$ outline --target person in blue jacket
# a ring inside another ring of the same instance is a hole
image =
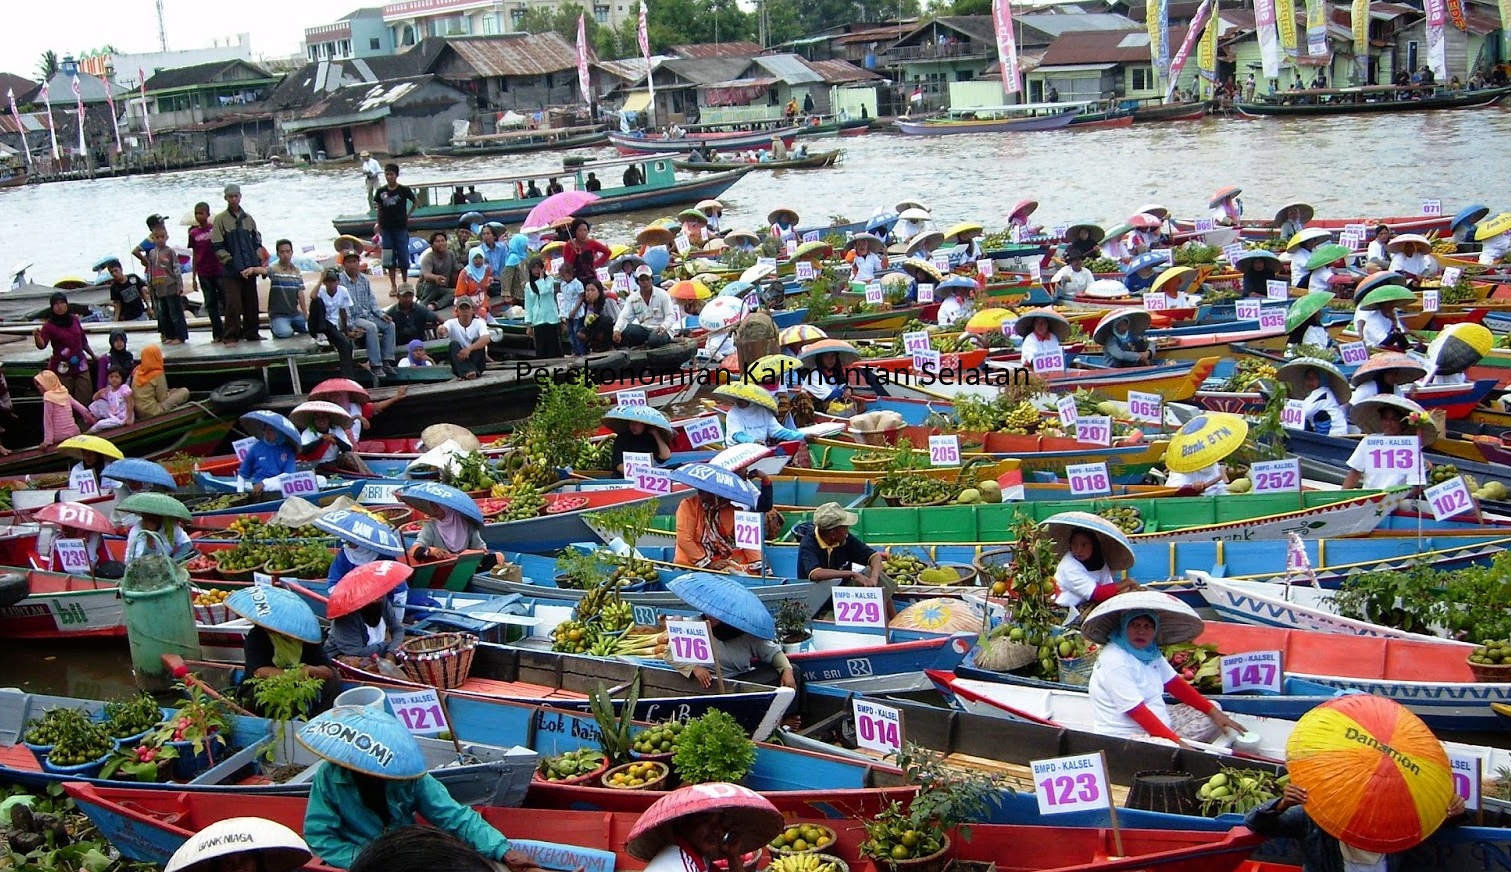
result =
[[[251,483],[251,493],[259,494],[269,487],[269,481],[278,477],[295,471],[296,448],[282,432],[271,424],[263,423],[258,440],[248,451],[238,469],[238,484]],[[281,489],[281,485],[270,485],[276,489]],[[289,423],[290,431],[297,430]]]

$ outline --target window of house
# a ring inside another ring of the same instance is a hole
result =
[[[554,75],[548,72],[544,77],[544,87],[549,90],[554,87]]]
[[[1157,87],[1154,77],[1152,67],[1144,66],[1129,67],[1129,90],[1149,90]]]
[[[956,72],[956,81],[964,82],[973,80],[974,74],[972,70],[965,69],[967,70],[960,70]]]
[[[313,62],[318,60],[318,46],[309,46],[307,50],[310,58]]]
[[[403,32],[402,44],[406,46],[410,46],[414,45],[416,41],[415,29],[409,25],[405,25]]]
[[[350,40],[342,40],[340,44],[340,51],[342,56],[347,56],[351,54],[351,45]]]
[[[500,19],[498,15],[490,13],[482,16],[483,32],[486,36],[500,33]]]
[[[517,7],[511,11],[512,28],[517,31],[521,29],[521,24],[525,11],[524,7]]]
[[[594,6],[595,16],[595,20],[600,24],[606,24],[609,19],[609,14],[610,10],[608,6]]]
[[[369,43],[369,48],[374,51],[381,50],[381,40],[378,38],[370,38]]]

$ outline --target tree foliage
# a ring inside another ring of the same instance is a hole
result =
[[[60,66],[58,56],[56,52],[50,49],[42,52],[37,65],[37,70],[43,82],[49,81],[58,73]]]

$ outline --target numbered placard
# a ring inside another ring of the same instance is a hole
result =
[[[648,493],[659,495],[671,494],[672,482],[669,474],[665,469],[650,467],[637,469],[634,478],[636,489]]]
[[[1466,809],[1479,809],[1481,805],[1481,783],[1483,767],[1483,759],[1476,755],[1451,752],[1448,753],[1455,792],[1463,799]]]
[[[92,470],[75,468],[70,471],[69,478],[69,489],[76,491],[84,498],[99,496],[100,492],[99,482]]]
[[[1266,298],[1273,301],[1281,301],[1289,298],[1289,287],[1287,282],[1283,280],[1270,279],[1266,281]]]
[[[1109,473],[1105,462],[1067,465],[1067,478],[1072,496],[1087,496],[1101,494],[1109,494],[1111,490]]]
[[[1424,312],[1438,312],[1440,307],[1440,292],[1436,289],[1425,289],[1422,294],[1422,308]]]
[[[653,468],[655,466],[651,452],[623,452],[622,457],[623,472],[626,479],[633,481],[636,475],[641,471]]]
[[[1263,331],[1283,330],[1285,325],[1286,311],[1277,307],[1265,307],[1260,310],[1258,317],[1259,328]]]
[[[1059,419],[1063,428],[1068,430],[1077,424],[1078,414],[1077,407],[1074,397],[1067,395],[1059,398],[1056,402]]]
[[[1255,300],[1240,300],[1235,302],[1235,315],[1236,319],[1241,321],[1258,320],[1263,309],[1262,302]]]
[[[621,390],[616,393],[616,404],[623,407],[640,406],[647,406],[647,400],[645,390]]]
[[[927,331],[911,331],[903,334],[904,351],[910,355],[931,349],[930,339]]]
[[[1462,274],[1462,269],[1458,267],[1448,267],[1444,269],[1440,278],[1440,283],[1442,287],[1451,287],[1455,285],[1460,281]]]
[[[1284,428],[1296,430],[1301,430],[1305,429],[1304,414],[1304,404],[1302,400],[1294,399],[1287,399],[1281,411],[1281,423]]]
[[[777,266],[777,259],[773,257],[758,257],[756,265],[759,266],[768,266],[774,268]]]
[[[960,466],[961,460],[958,436],[953,434],[945,435],[930,435],[929,440],[930,462],[932,466]]]
[[[1042,283],[1042,265],[1038,259],[1033,259],[1029,261],[1029,276],[1032,283]]]
[[[883,303],[884,299],[883,289],[879,282],[870,282],[865,287],[864,296],[866,304],[875,305],[879,305]]]
[[[1405,484],[1421,484],[1421,462],[1419,437],[1415,436],[1387,436],[1379,434],[1371,434],[1363,437],[1364,463],[1368,471],[1406,475]]]
[[[917,287],[917,302],[921,304],[925,304],[934,302],[935,297],[934,293],[935,289],[935,285],[931,283],[920,283]]]
[[[1054,225],[1052,228],[1053,237],[1057,239],[1063,239],[1067,237],[1069,228],[1069,225]]]
[[[1065,363],[1063,351],[1053,351],[1036,353],[1032,359],[1032,365],[1035,372],[1046,373],[1063,372],[1065,368]]]
[[[1234,242],[1224,246],[1222,250],[1224,257],[1229,264],[1235,263],[1244,253],[1245,249],[1241,243]]]
[[[1057,814],[1106,808],[1111,804],[1104,757],[1099,752],[1089,754],[1035,761],[1031,762],[1038,808],[1041,815]]]
[[[84,540],[76,538],[57,539],[54,544],[54,550],[57,555],[59,565],[62,571],[69,574],[90,574],[91,568],[88,550]]]
[[[1155,423],[1163,421],[1162,398],[1159,394],[1129,390],[1128,395],[1128,405],[1130,417],[1134,420]]]
[[[796,253],[798,246],[798,241],[794,238],[788,238],[785,243],[785,252],[788,257],[790,257]]]
[[[301,470],[293,473],[283,474],[282,479],[282,492],[284,496],[298,496],[303,497],[312,496],[318,492],[319,487],[316,475],[312,470]]]
[[[612,285],[613,290],[623,293],[627,293],[630,288],[630,279],[629,275],[621,271],[614,275]]]
[[[257,437],[248,437],[232,441],[232,447],[235,454],[239,461],[244,460],[251,449],[259,440]]]
[[[795,268],[795,277],[800,281],[810,281],[816,277],[816,268],[812,262],[804,260],[796,263]]]
[[[885,591],[879,587],[843,587],[837,586],[831,589],[836,624],[843,626],[878,628],[886,628],[887,622],[884,601]]]
[[[1358,341],[1339,344],[1339,349],[1341,360],[1346,365],[1354,366],[1359,365],[1367,361],[1369,357],[1368,349],[1362,341]]]
[[[391,691],[387,693],[389,706],[411,734],[418,735],[435,735],[445,730],[447,725],[438,694],[435,688],[428,688],[423,690],[403,692]]]
[[[1199,218],[1194,220],[1194,230],[1199,233],[1210,232],[1216,229],[1215,221],[1211,218]]]
[[[264,572],[253,572],[253,581],[255,586],[272,586],[274,582],[273,576]]]
[[[709,629],[707,621],[667,620],[666,625],[671,659],[677,662],[711,666],[716,666]]]
[[[937,374],[940,370],[942,362],[942,352],[929,348],[913,352],[911,356],[914,370],[921,373],[932,373]]]
[[[717,416],[704,416],[685,423],[683,427],[692,448],[699,448],[706,445],[723,442],[725,437],[721,421]]]
[[[1076,438],[1079,442],[1104,446],[1110,445],[1111,427],[1111,418],[1107,416],[1088,416],[1078,418],[1076,424]]]
[[[1147,292],[1142,295],[1144,308],[1149,311],[1164,311],[1168,305],[1168,296],[1161,292]]]
[[[1257,651],[1224,656],[1221,661],[1222,693],[1254,691],[1278,694],[1282,692],[1283,678],[1281,667],[1281,651]]]
[[[1443,213],[1443,206],[1441,200],[1437,199],[1422,200],[1421,211],[1424,216],[1441,216]]]
[[[949,257],[944,255],[934,255],[931,260],[932,265],[936,271],[942,274],[947,274],[951,272],[951,266]]]
[[[734,518],[735,543],[737,548],[761,552],[764,538],[764,521],[762,513],[751,511],[736,510]]]
[[[358,502],[365,505],[395,505],[401,502],[394,494],[406,485],[395,483],[368,483],[363,485],[359,493]]]
[[[993,276],[995,269],[993,260],[989,258],[984,258],[976,261],[977,270],[980,275],[988,278]]]
[[[818,242],[821,238],[819,231],[806,231],[802,237],[804,243],[813,242]]]
[[[597,267],[595,270],[596,277],[601,284],[607,284],[610,280],[610,272],[607,266],[602,267]]]
[[[1167,263],[1173,263],[1173,253],[1172,249],[1167,248],[1165,249],[1153,249],[1149,252],[1161,258],[1162,262]]]
[[[902,739],[902,714],[899,709],[856,696],[852,700],[852,710],[855,723],[857,746],[888,754],[895,753],[901,749]]]
[[[1469,489],[1461,476],[1454,477],[1427,488],[1424,495],[1432,509],[1434,518],[1440,521],[1472,510],[1476,507]]]
[[[1358,249],[1364,241],[1364,234],[1361,232],[1357,233],[1346,229],[1339,237],[1339,244],[1352,250]]]
[[[1300,492],[1301,476],[1299,458],[1291,457],[1285,459],[1255,462],[1250,468],[1250,476],[1253,484],[1252,493]]]

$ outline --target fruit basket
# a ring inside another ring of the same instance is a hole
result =
[[[1511,641],[1503,640],[1488,640],[1483,642],[1471,652],[1466,661],[1477,683],[1496,683],[1511,682]]]
[[[816,824],[803,824],[788,827],[767,845],[768,849],[776,855],[785,856],[804,854],[820,854],[824,848],[831,846],[835,839],[835,831],[828,827]]]
[[[543,758],[532,780],[560,784],[579,784],[596,782],[608,769],[608,759],[600,751],[584,748],[551,757]]]
[[[609,770],[600,776],[602,786],[613,789],[653,791],[664,789],[671,772],[670,767],[667,763],[653,760],[641,760],[622,765]]]

